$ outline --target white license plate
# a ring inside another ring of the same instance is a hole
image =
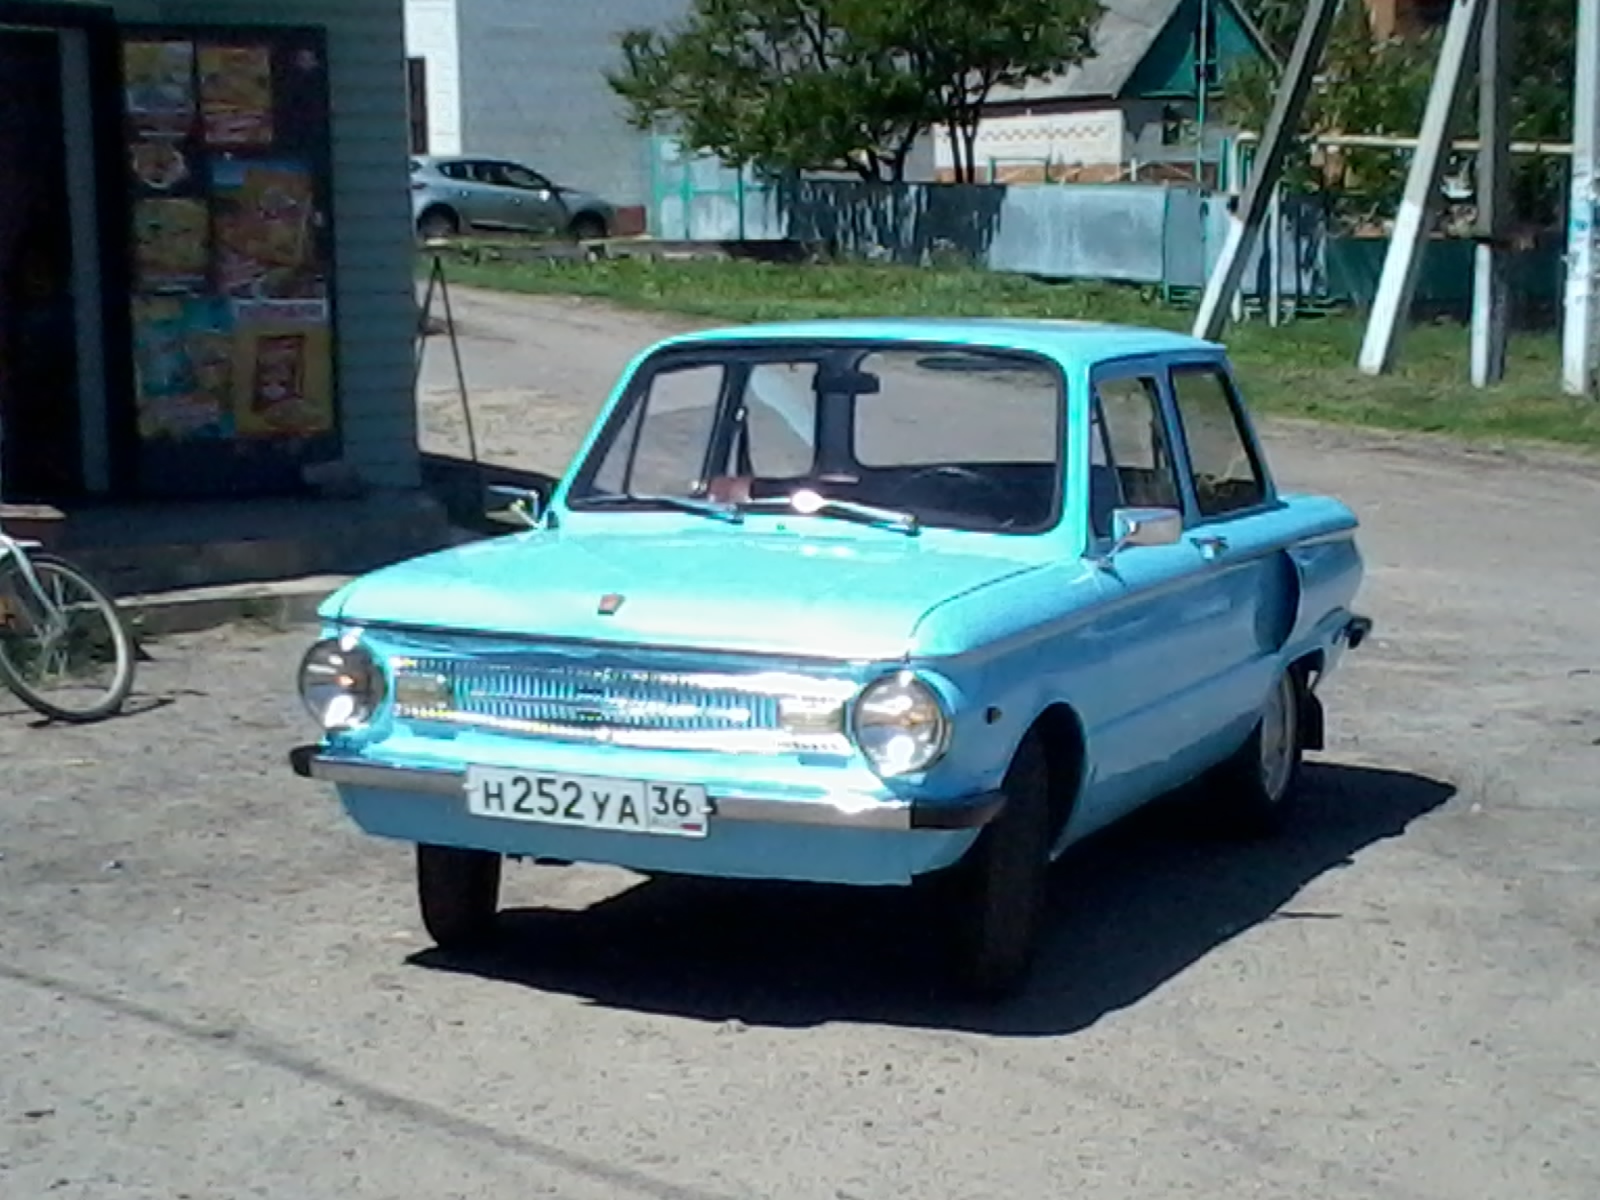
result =
[[[704,787],[474,766],[466,774],[467,811],[480,817],[594,829],[699,838],[707,836],[709,805]]]

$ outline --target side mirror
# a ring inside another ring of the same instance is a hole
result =
[[[1162,508],[1125,508],[1114,511],[1112,518],[1112,553],[1129,548],[1163,546],[1177,544],[1182,538],[1184,529],[1182,513],[1178,510]]]
[[[1103,554],[1095,556],[1094,562],[1102,568],[1109,568],[1115,555],[1124,549],[1173,545],[1182,539],[1184,529],[1182,512],[1174,509],[1158,508],[1122,508],[1112,512],[1111,531],[1112,546]]]
[[[542,516],[543,502],[541,495],[535,490],[505,485],[487,485],[484,490],[484,510],[486,518],[497,523],[524,529],[538,527]]]

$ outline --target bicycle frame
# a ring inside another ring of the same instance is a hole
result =
[[[40,612],[47,615],[47,620],[60,617],[55,606],[44,591],[29,557],[28,551],[40,549],[42,544],[33,540],[16,539],[0,531],[0,563],[13,558],[17,563],[21,573],[32,593],[32,599],[37,602]]]

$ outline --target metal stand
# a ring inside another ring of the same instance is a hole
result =
[[[1446,152],[1449,146],[1450,122],[1481,34],[1487,0],[1454,0],[1421,126],[1358,361],[1359,370],[1371,375],[1382,374],[1392,368],[1404,322],[1414,296],[1430,216],[1440,185]]]
[[[1291,141],[1295,136],[1316,69],[1321,62],[1341,0],[1310,0],[1307,6],[1252,169],[1217,262],[1208,279],[1193,327],[1193,335],[1213,341],[1221,334],[1231,302],[1239,288],[1247,262],[1279,180]]]
[[[459,393],[461,408],[471,461],[481,469],[464,368],[442,256],[435,250],[422,303],[419,312],[416,342],[413,389],[414,393],[419,389],[432,317],[433,303],[436,293],[443,302],[445,330],[452,352]]]

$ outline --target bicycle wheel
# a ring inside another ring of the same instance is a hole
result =
[[[118,607],[109,595],[71,563],[50,554],[30,553],[28,557],[48,607],[42,606],[15,557],[0,564],[0,679],[22,701],[46,718],[73,723],[92,723],[119,713],[132,689],[135,666],[133,639]]]

